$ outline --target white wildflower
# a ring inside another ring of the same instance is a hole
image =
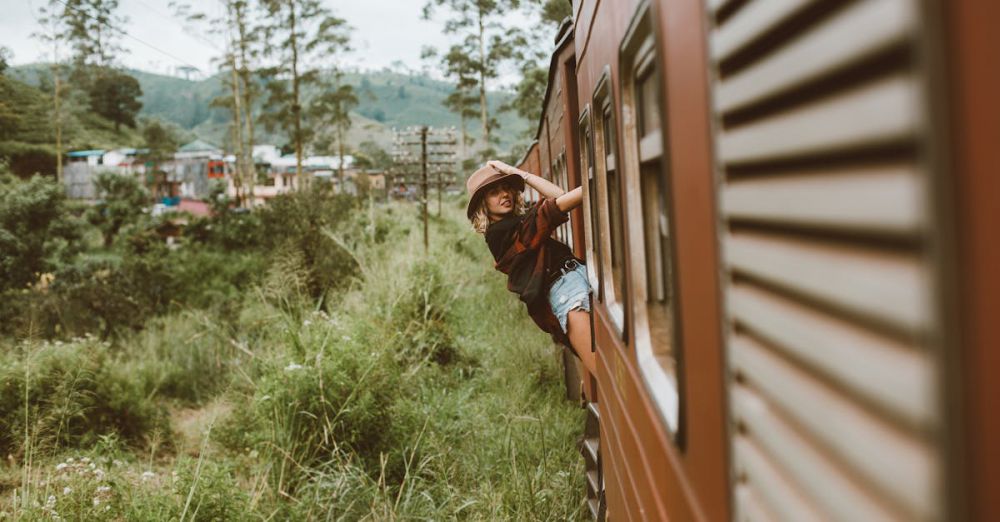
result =
[[[79,460],[84,463],[90,463],[91,461],[92,460],[88,457],[84,457]]]
[[[49,495],[46,501],[45,507],[51,509],[55,507],[56,501],[57,501],[55,496],[53,495]]]
[[[68,464],[64,462],[56,465],[56,471],[62,471],[68,467]]]
[[[312,323],[309,319],[305,319],[304,321],[303,319],[303,326],[306,327],[311,325]]]
[[[300,370],[304,368],[303,366],[296,363],[292,363],[290,364],[284,368],[284,371],[289,372]]]
[[[120,460],[116,459],[113,461],[113,465],[116,467],[120,467],[124,465],[124,463]]]
[[[95,469],[94,472],[95,477],[99,480],[102,480],[104,476],[105,472],[101,469]]]
[[[100,505],[100,498],[96,497],[95,496],[92,500],[92,505],[96,507],[96,506]]]
[[[74,462],[75,461],[73,457],[69,457],[68,459],[67,457],[66,463],[68,463],[70,464]]]
[[[101,485],[103,486],[100,486],[96,489],[97,493],[105,493],[110,492],[111,488],[112,487],[105,485]]]
[[[351,336],[347,335],[343,335],[342,338],[342,340],[346,342],[350,342],[352,340]]]
[[[141,476],[141,480],[145,482],[146,481],[155,478],[155,473],[154,473],[150,471],[144,471]]]
[[[73,489],[72,488],[67,486],[68,487],[64,487],[63,492],[64,495],[70,495],[73,491]]]

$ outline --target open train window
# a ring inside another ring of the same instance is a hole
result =
[[[565,156],[565,152],[561,152],[557,157],[556,163],[557,183],[565,192],[569,190],[568,170]],[[573,244],[573,238],[571,222],[568,221],[559,227],[560,233],[560,240],[572,248]]]
[[[585,259],[588,269],[588,276],[597,300],[603,300],[603,292],[601,288],[601,244],[599,237],[597,191],[594,163],[594,138],[591,126],[590,109],[589,104],[584,110],[580,119],[581,153],[580,164],[585,175],[585,180],[582,184],[583,189],[584,239],[586,244]]]
[[[669,158],[665,155],[661,125],[661,89],[656,64],[656,49],[648,1],[639,7],[621,46],[621,92],[623,113],[635,116],[627,119],[623,128],[623,157],[621,163],[628,199],[631,254],[632,314],[635,349],[639,367],[667,425],[677,435],[680,421],[679,376],[679,343],[673,255],[672,206],[669,186]]]
[[[616,113],[609,78],[611,69],[607,67],[595,90],[593,105],[597,108],[594,125],[598,133],[595,137],[595,142],[599,148],[595,155],[600,159],[595,163],[597,177],[603,182],[598,185],[600,205],[600,215],[606,216],[606,220],[601,223],[600,235],[607,240],[604,251],[609,252],[608,261],[602,268],[604,281],[611,281],[610,285],[604,285],[604,297],[614,324],[620,334],[625,338],[625,305],[627,294],[625,275],[624,226],[621,186],[617,161]]]

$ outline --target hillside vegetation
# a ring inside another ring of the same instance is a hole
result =
[[[381,71],[346,73],[343,80],[357,89],[360,104],[352,113],[353,124],[346,141],[353,147],[365,141],[374,141],[384,148],[391,148],[392,128],[414,125],[459,126],[459,118],[444,107],[442,102],[452,89],[449,84],[420,75]],[[224,86],[219,75],[200,80],[191,80],[130,69],[130,73],[139,80],[143,92],[141,116],[152,117],[171,122],[200,138],[219,145],[226,143],[229,121],[228,109],[211,106],[212,100],[223,94]],[[509,150],[513,145],[526,141],[526,134],[537,122],[528,122],[511,112],[497,113],[500,126],[495,132],[500,141],[499,150]],[[48,68],[42,65],[35,64],[11,68],[10,75],[31,85],[43,85],[48,79]],[[284,145],[285,137],[267,133],[261,126],[257,142]],[[512,96],[503,92],[490,92],[489,96],[491,108],[495,111]],[[480,132],[479,120],[467,121],[469,136],[478,139]]]

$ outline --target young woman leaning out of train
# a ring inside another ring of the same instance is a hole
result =
[[[568,219],[568,212],[582,204],[582,191],[580,187],[567,192],[545,179],[494,159],[478,170],[466,182],[470,198],[466,213],[475,231],[482,234],[495,260],[495,268],[507,275],[507,287],[526,304],[529,314],[539,327],[561,343],[571,347],[589,371],[595,372],[594,354],[591,350],[590,305],[590,288],[585,266],[582,261],[574,256],[570,247],[551,237],[553,232]],[[522,197],[526,183],[543,197],[529,208]]]

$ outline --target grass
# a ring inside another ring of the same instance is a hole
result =
[[[278,255],[262,282],[219,317],[205,311],[186,311],[157,319],[143,331],[109,345],[89,338],[63,343],[19,342],[0,348],[0,421],[18,435],[4,439],[6,460],[0,465],[0,518],[34,519],[223,520],[234,518],[269,520],[562,520],[582,518],[584,511],[583,463],[575,447],[583,425],[583,411],[564,399],[558,356],[547,337],[532,324],[515,296],[508,294],[481,238],[466,229],[457,201],[432,223],[431,255],[425,256],[414,209],[405,205],[380,208],[381,241],[341,242],[361,268],[346,290],[327,298],[328,308],[320,311],[304,289],[299,260]],[[126,424],[111,421],[123,411],[133,415]]]

